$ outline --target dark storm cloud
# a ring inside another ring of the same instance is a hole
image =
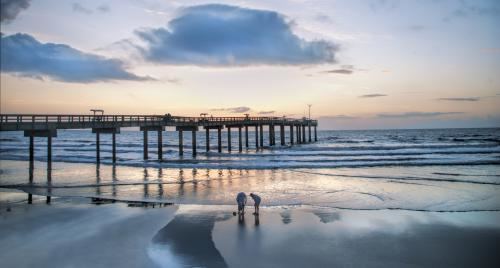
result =
[[[384,97],[388,95],[385,94],[367,94],[359,96],[359,98],[369,98]]]
[[[145,47],[138,47],[142,55],[147,61],[169,64],[210,66],[221,66],[270,65],[297,65],[335,62],[336,45],[325,40],[306,41],[292,32],[292,23],[286,21],[285,17],[277,12],[244,8],[217,4],[210,4],[185,8],[179,16],[169,22],[168,28],[144,29],[135,32],[146,43]]]
[[[0,22],[3,23],[7,23],[13,21],[16,17],[23,9],[27,9],[29,7],[31,0],[0,0]]]
[[[445,101],[451,101],[468,102],[475,102],[480,100],[480,98],[476,97],[462,97],[460,98],[454,97],[450,98],[439,98],[436,100]]]
[[[243,106],[239,107],[223,108],[218,108],[210,109],[210,111],[221,111],[233,113],[242,113],[247,112],[251,110],[251,108]]]
[[[401,113],[389,114],[383,113],[385,114],[378,114],[377,117],[382,118],[405,118],[426,117],[434,117],[446,115],[450,115],[463,114],[463,112],[407,112],[405,113]]]
[[[141,77],[126,71],[124,63],[116,59],[109,59],[98,55],[85,53],[63,44],[41,43],[30,35],[18,33],[14,35],[2,36],[1,41],[1,71],[18,75],[33,77],[39,77],[46,76],[58,81],[85,83],[101,81],[118,80],[152,80],[148,77]]]

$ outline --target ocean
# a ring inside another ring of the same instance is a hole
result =
[[[224,205],[233,204],[236,193],[242,191],[259,193],[263,198],[263,206],[310,206],[353,209],[395,209],[429,211],[471,211],[500,210],[500,129],[465,129],[318,131],[318,142],[290,146],[288,131],[285,140],[288,145],[280,146],[279,131],[277,131],[276,146],[268,147],[268,134],[264,132],[264,149],[256,151],[254,131],[249,131],[249,149],[243,143],[243,152],[238,152],[238,132],[232,132],[232,152],[227,152],[227,136],[224,131],[222,137],[223,153],[217,153],[216,132],[211,133],[211,152],[205,152],[205,132],[198,131],[198,154],[194,159],[191,154],[191,135],[184,135],[184,156],[179,156],[177,132],[169,129],[163,133],[163,161],[157,161],[156,132],[149,132],[149,160],[143,160],[142,132],[134,129],[123,129],[117,136],[117,164],[113,165],[111,159],[111,135],[101,134],[101,164],[95,164],[95,135],[88,130],[61,130],[53,141],[53,162],[51,172],[46,171],[46,138],[35,138],[35,164],[32,174],[34,184],[29,184],[28,139],[20,132],[0,132],[0,187],[15,189],[39,195],[96,197],[130,201],[159,202],[182,204],[201,204]]]

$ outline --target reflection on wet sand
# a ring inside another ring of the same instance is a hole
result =
[[[201,170],[194,168],[167,169],[147,167],[129,167],[108,165],[64,164],[55,163],[54,169],[36,169],[32,166],[26,174],[19,174],[19,162],[6,162],[7,166],[3,166],[2,183],[13,181],[17,177],[28,176],[25,182],[7,184],[2,187],[21,189],[28,193],[28,203],[33,194],[45,196],[80,196],[106,199],[131,200],[146,202],[160,202],[182,204],[233,204],[235,194],[239,192],[256,192],[265,198],[265,206],[296,205],[313,205],[323,207],[362,209],[396,209],[441,211],[469,211],[498,210],[500,202],[499,185],[429,180],[424,184],[393,182],[395,174],[377,176],[377,179],[366,179],[360,175],[347,177],[333,175],[329,176],[316,172],[300,172],[285,170],[249,170],[213,169]],[[35,161],[35,166],[42,164]],[[285,214],[284,221],[289,221]],[[335,173],[343,173],[340,169]],[[356,172],[351,170],[347,173]]]
[[[161,245],[166,243],[174,254],[184,261],[185,266],[192,267],[227,267],[226,263],[213,242],[212,237],[212,230],[216,220],[218,219],[216,214],[201,214],[196,215],[186,214],[179,214],[172,220],[153,237],[153,243]]]

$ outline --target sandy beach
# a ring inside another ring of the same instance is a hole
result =
[[[259,216],[254,216],[249,206],[243,219],[232,215],[233,206],[191,205],[156,207],[130,207],[124,203],[94,205],[86,198],[55,198],[51,205],[46,205],[43,199],[36,199],[32,206],[22,203],[2,204],[0,215],[0,257],[3,267],[236,267],[416,267],[423,266],[446,267],[497,267],[500,263],[496,249],[500,236],[500,212],[478,212],[444,213],[386,210],[346,210],[319,208],[304,206],[263,207]]]

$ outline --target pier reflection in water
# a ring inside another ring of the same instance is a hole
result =
[[[246,188],[254,184],[245,180],[239,181],[243,177],[255,177],[248,174],[253,173],[268,173],[263,171],[208,169],[201,171],[196,168],[167,169],[161,168],[136,168],[113,165],[104,165],[100,164],[88,165],[57,163],[54,168],[48,166],[45,172],[36,167],[35,163],[30,163],[28,170],[28,183],[19,186],[28,193],[29,204],[33,201],[32,194],[46,196],[48,204],[51,200],[51,196],[90,197],[104,199],[112,199],[130,201],[188,203],[194,200],[208,200],[212,199],[214,203],[224,204],[224,200],[232,194],[230,189],[236,186],[235,182]],[[219,197],[214,199],[214,194]]]
[[[474,176],[454,176],[442,175],[442,167],[400,167],[360,169],[271,169],[261,170],[178,168],[165,168],[63,163],[54,162],[51,169],[47,169],[45,162],[35,162],[30,167],[29,162],[13,161],[2,161],[2,177],[0,183],[2,187],[22,189],[27,193],[42,196],[90,197],[128,201],[188,204],[234,205],[237,192],[255,192],[264,198],[263,206],[295,205],[308,205],[360,209],[385,209],[390,208],[437,211],[450,211],[493,210],[498,209],[499,199],[497,177],[493,175],[481,176],[475,169]],[[469,167],[454,166],[457,173],[472,173]],[[410,175],[418,172],[419,176]],[[249,199],[250,206],[254,203]],[[464,186],[468,189],[465,193]]]

